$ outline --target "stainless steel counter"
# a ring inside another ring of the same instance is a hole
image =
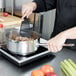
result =
[[[38,69],[43,65],[48,64],[53,66],[55,71],[57,74],[57,76],[63,76],[63,74],[60,69],[60,62],[64,60],[65,59],[69,59],[70,58],[76,62],[76,57],[75,59],[76,55],[76,51],[74,51],[67,49],[63,48],[62,51],[55,54],[56,56],[52,61],[50,56],[48,56],[46,57],[36,61],[34,61],[22,67],[19,67],[13,64],[1,56],[1,53],[0,56],[0,76],[31,76],[31,72],[36,69]]]

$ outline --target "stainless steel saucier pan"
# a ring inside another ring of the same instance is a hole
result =
[[[19,36],[18,31],[16,30],[13,32],[12,33],[10,29],[9,33],[8,31],[6,35],[8,36],[6,36],[7,40],[7,44],[6,42],[7,48],[11,53],[16,54],[23,55],[23,56],[27,54],[35,52],[37,50],[38,46],[35,45],[38,43],[38,38],[41,36],[39,34],[33,31],[32,31],[30,35],[31,35],[30,38],[24,37]],[[10,34],[10,32],[11,32],[11,33]]]

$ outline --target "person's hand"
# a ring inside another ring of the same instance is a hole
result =
[[[60,51],[63,47],[64,46],[68,45],[66,44],[64,44],[66,40],[66,35],[65,35],[62,33],[61,33],[57,35],[51,39],[47,41],[48,46],[48,50],[52,52],[56,52]]]
[[[34,10],[35,10],[37,6],[35,2],[31,2],[31,3],[26,4],[22,6],[22,19],[24,19],[24,17],[27,17],[28,19],[29,15],[31,15]]]

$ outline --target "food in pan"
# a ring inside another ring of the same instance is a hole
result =
[[[22,41],[35,40],[37,39],[41,36],[39,35],[35,32],[31,32],[29,39],[28,37],[26,37],[18,36],[16,33],[12,34],[9,35],[9,39],[15,40],[18,41]]]
[[[9,39],[10,39],[18,41],[24,41],[35,40],[32,38],[24,37],[18,36],[16,37],[15,35],[11,36],[10,34]]]

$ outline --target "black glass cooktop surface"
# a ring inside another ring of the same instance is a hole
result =
[[[54,55],[47,50],[48,49],[42,46],[39,46],[37,50],[37,51],[34,52],[26,55],[24,56],[19,55],[15,54],[14,54],[10,52],[9,51],[7,48],[1,47],[1,51],[2,55],[3,56],[14,63],[15,63],[20,66],[24,64],[26,64],[30,62],[38,59],[39,58],[43,57],[47,55],[51,55],[52,60],[55,56],[56,55]]]
[[[47,48],[40,46],[39,47],[37,50],[37,51],[34,52],[26,55],[24,56],[23,56],[16,54],[11,53],[7,48],[1,47],[2,51],[3,50],[12,56],[13,56],[20,60],[21,58],[26,57],[27,58],[38,54],[43,52],[47,51]]]

